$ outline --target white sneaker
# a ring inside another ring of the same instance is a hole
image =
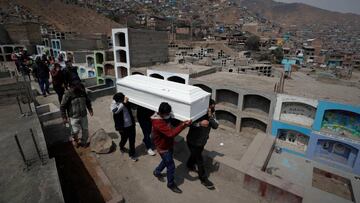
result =
[[[148,155],[153,156],[157,154],[152,150],[152,149],[148,149],[147,151]]]
[[[138,160],[138,158],[133,156],[134,157],[129,157],[130,159],[131,160],[135,162],[139,161]]]

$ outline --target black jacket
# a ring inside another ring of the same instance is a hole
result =
[[[199,146],[205,146],[209,137],[209,135],[211,128],[216,129],[218,128],[218,123],[214,117],[210,117],[207,115],[205,115],[199,119],[190,126],[187,136],[187,142],[192,145]],[[203,120],[207,120],[210,122],[209,123],[208,127],[204,127],[200,126],[200,122]]]
[[[145,108],[141,106],[137,106],[137,118],[138,122],[147,122],[151,123],[151,116],[153,116],[155,112],[149,109]]]
[[[47,64],[46,64],[42,62],[41,63],[37,63],[36,66],[33,67],[37,68],[35,70],[36,77],[40,79],[49,79],[49,74],[50,70]]]
[[[118,131],[122,131],[124,127],[124,120],[123,111],[122,111],[118,113],[117,114],[113,113],[113,117],[115,125],[115,129]],[[130,103],[127,103],[123,105],[127,108],[128,111],[133,125],[135,125],[135,121],[133,116],[131,108],[131,104]]]
[[[77,82],[81,82],[81,80],[77,72],[77,71],[76,67],[68,67],[63,70],[64,72],[64,77],[65,75],[64,82],[66,86],[69,86]]]

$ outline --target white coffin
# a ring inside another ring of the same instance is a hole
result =
[[[172,107],[175,118],[183,121],[186,120],[192,119],[193,121],[201,117],[207,113],[208,105],[209,105],[210,93],[204,91],[200,88],[194,86],[177,83],[140,75],[131,75],[117,80],[117,92],[121,92],[128,97],[130,102],[139,105],[157,112],[161,102],[168,102]]]

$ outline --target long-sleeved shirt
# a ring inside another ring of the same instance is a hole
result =
[[[209,137],[209,135],[211,128],[213,129],[217,129],[219,124],[215,117],[215,115],[210,117],[207,115],[205,115],[199,119],[190,126],[187,137],[187,142],[193,145],[198,146],[205,146]],[[207,120],[209,123],[208,127],[204,127],[199,124],[204,120]]]
[[[56,70],[55,68],[50,71],[52,78],[52,82],[54,86],[62,86],[64,83],[65,82],[64,77],[64,72],[63,74],[62,70]]]
[[[133,125],[132,120],[130,115],[129,110],[123,103],[118,103],[114,100],[113,100],[110,107],[111,111],[115,114],[123,113],[123,117],[124,123],[123,121],[124,128],[129,127]]]
[[[69,117],[74,118],[78,118],[83,117],[87,115],[87,108],[92,113],[92,109],[91,102],[87,95],[85,91],[82,92],[78,94],[75,94],[73,90],[69,90],[71,91],[66,92],[60,106],[61,113],[63,118]]]
[[[178,126],[174,127],[172,127],[170,123],[168,123],[157,114],[156,114],[151,117],[152,121],[152,137],[157,150],[159,153],[163,153],[173,148],[174,142],[174,137],[178,135],[181,131],[185,129],[186,125],[182,122]]]

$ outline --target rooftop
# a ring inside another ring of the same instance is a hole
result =
[[[284,93],[286,94],[303,97],[315,99],[329,100],[356,105],[360,104],[360,95],[355,93],[360,92],[359,88],[355,86],[348,86],[340,84],[335,81],[331,83],[327,83],[319,81],[314,78],[309,76],[302,72],[293,72],[290,79],[286,79],[285,82]],[[226,86],[230,86],[260,91],[263,92],[274,92],[274,87],[277,82],[279,82],[279,78],[263,77],[252,75],[228,73],[226,72],[218,72],[216,73],[203,76],[194,79],[194,84],[201,82],[210,85],[214,85],[223,87]]]
[[[204,71],[213,69],[213,67],[209,66],[200,65],[188,64],[189,63],[184,64],[166,63],[167,64],[152,65],[154,66],[146,67],[146,68],[150,70],[164,71],[169,72],[175,73],[190,74],[202,72]],[[145,69],[145,67],[143,68],[138,68],[141,69]]]

